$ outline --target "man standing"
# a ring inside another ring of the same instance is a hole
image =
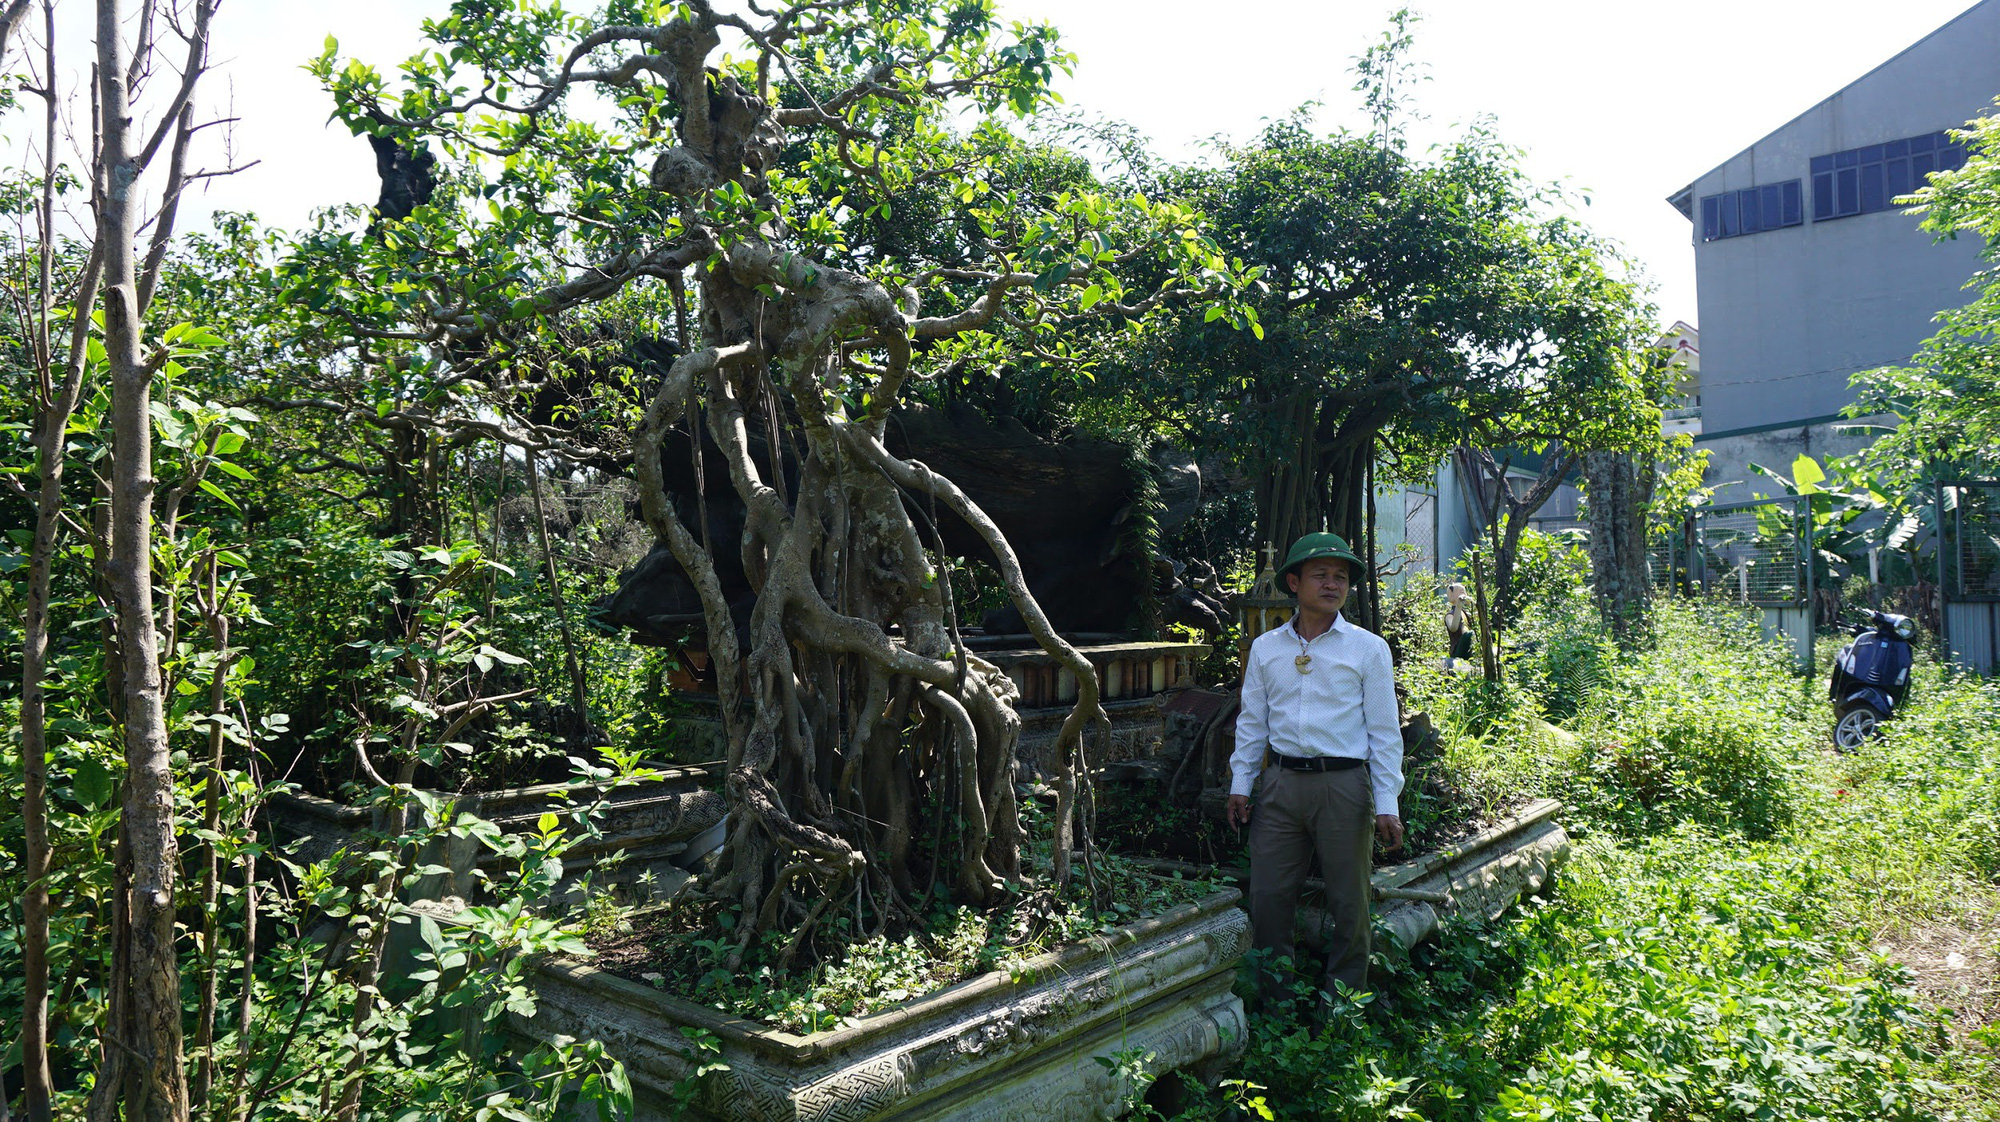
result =
[[[1227,815],[1232,826],[1250,823],[1251,882],[1248,897],[1254,946],[1280,958],[1293,955],[1295,912],[1313,853],[1319,854],[1332,926],[1323,989],[1332,994],[1338,981],[1354,991],[1366,990],[1370,938],[1371,837],[1379,837],[1390,849],[1400,845],[1403,833],[1397,802],[1403,785],[1401,741],[1391,655],[1386,641],[1339,616],[1362,563],[1337,534],[1313,533],[1300,538],[1286,555],[1280,578],[1298,600],[1294,618],[1254,640],[1245,662]],[[1253,817],[1249,795],[1260,774],[1259,801]]]

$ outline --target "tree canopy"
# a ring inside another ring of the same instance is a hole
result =
[[[699,0],[646,11],[620,0],[588,20],[546,4],[496,6],[463,0],[424,29],[432,46],[403,64],[396,84],[330,48],[314,65],[352,129],[437,150],[438,190],[427,205],[370,233],[325,229],[306,241],[286,267],[296,303],[348,325],[360,364],[424,382],[425,410],[476,382],[515,377],[509,366],[564,314],[628,299],[628,332],[656,326],[669,358],[626,366],[623,442],[647,523],[699,592],[727,730],[732,827],[716,894],[743,906],[738,948],[774,925],[807,930],[832,902],[861,895],[876,926],[911,915],[918,867],[935,861],[961,899],[992,903],[1022,878],[1011,766],[1018,729],[1007,676],[965,650],[947,583],[908,502],[944,508],[976,529],[999,559],[1002,580],[1038,641],[1073,669],[1081,688],[1059,749],[1070,764],[1105,719],[1088,665],[1041,617],[1004,538],[955,483],[885,447],[885,425],[909,385],[1015,353],[1067,354],[1090,324],[1143,324],[1192,299],[1247,327],[1256,310],[1237,298],[1255,274],[1223,253],[1189,206],[1099,187],[1073,167],[1057,177],[1001,123],[1048,104],[1050,78],[1070,63],[1049,27],[1002,24],[988,3],[872,0],[733,15]],[[698,495],[675,492],[661,447],[675,426],[705,427],[745,513],[741,542],[711,540]],[[554,424],[514,425],[523,447],[572,455]],[[1066,879],[1074,783],[1065,767],[1055,881]],[[729,588],[739,558],[748,601]]]

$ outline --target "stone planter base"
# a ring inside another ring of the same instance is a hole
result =
[[[565,878],[556,898],[565,902],[577,896],[580,878],[589,873],[598,888],[623,885],[636,900],[647,895],[639,886],[650,881],[652,897],[668,895],[686,876],[671,864],[694,836],[720,820],[725,806],[721,794],[704,788],[719,765],[660,768],[661,778],[609,789],[550,784],[455,795],[457,810],[486,818],[508,833],[533,832],[542,813],[552,811],[563,817],[565,830],[576,830],[568,815],[574,807],[591,803],[602,793],[606,803],[595,820],[602,836],[583,840],[564,855]],[[285,793],[270,800],[269,812],[276,838],[304,861],[319,861],[354,845],[364,832],[382,827],[380,808],[357,807],[310,795]],[[476,842],[454,840],[423,856],[423,862],[447,866],[452,872],[427,878],[412,889],[411,899],[434,899],[455,896],[477,903],[477,882],[471,874],[474,866],[499,860]]]
[[[1453,914],[1496,919],[1524,896],[1541,888],[1570,851],[1567,833],[1553,817],[1563,805],[1554,799],[1538,800],[1498,824],[1455,845],[1405,863],[1375,869],[1371,877],[1376,920],[1387,927],[1398,945],[1391,950],[1404,953],[1434,935],[1442,917]],[[1328,915],[1317,905],[1323,882],[1308,878],[1299,910],[1297,939],[1313,949],[1323,948]],[[1137,864],[1159,871],[1247,880],[1246,870],[1214,868],[1167,860],[1131,859]]]
[[[1458,844],[1410,862],[1377,870],[1372,878],[1378,919],[1390,929],[1404,952],[1432,936],[1444,914],[1496,919],[1527,894],[1539,890],[1569,853],[1569,835],[1554,818],[1562,803],[1544,798],[1502,822]]]
[[[561,1034],[600,1041],[626,1065],[635,1090],[637,1122],[685,1118],[769,1122],[934,1119],[1051,1122],[1117,1117],[1130,1089],[1096,1057],[1150,1053],[1153,1073],[1186,1070],[1211,1080],[1243,1050],[1243,1006],[1230,990],[1248,942],[1248,922],[1232,889],[1024,963],[1011,972],[994,972],[861,1019],[849,1027],[803,1037],[732,1017],[576,962],[543,962],[532,977],[540,1006],[533,1020],[511,1018],[510,1031],[529,1043]],[[688,1084],[692,1054],[682,1029],[704,1030],[719,1040],[727,1070]],[[691,1108],[680,1107],[676,1086],[694,1095]]]

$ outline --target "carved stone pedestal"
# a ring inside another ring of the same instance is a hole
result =
[[[635,1090],[637,1122],[687,1118],[756,1122],[847,1122],[864,1119],[931,1119],[1060,1122],[1122,1115],[1129,1087],[1097,1057],[1150,1054],[1154,1073],[1184,1069],[1211,1080],[1243,1050],[1244,1013],[1230,986],[1248,943],[1248,922],[1232,889],[1027,962],[1011,972],[994,972],[863,1018],[847,1028],[802,1037],[716,1012],[574,961],[547,961],[532,975],[540,1006],[533,1020],[513,1018],[509,1030],[528,1042],[560,1035],[600,1041],[626,1065]],[[689,1082],[693,1056],[683,1029],[702,1029],[719,1039],[726,1070]],[[694,1095],[691,1112],[678,1106],[677,1087]]]

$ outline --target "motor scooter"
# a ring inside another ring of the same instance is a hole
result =
[[[1879,723],[1893,715],[1906,696],[1913,659],[1912,639],[1917,625],[1909,617],[1871,610],[1865,623],[1853,627],[1854,640],[1840,650],[1834,660],[1828,692],[1836,714],[1831,738],[1840,751],[1854,751],[1876,734]]]

